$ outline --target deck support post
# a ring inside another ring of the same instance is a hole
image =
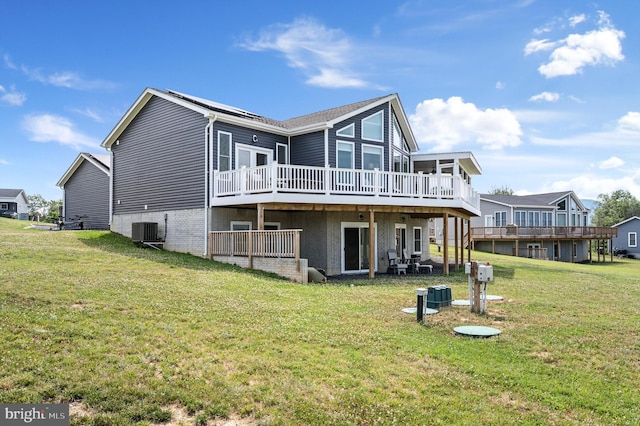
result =
[[[443,274],[447,277],[449,274],[448,250],[448,227],[449,217],[448,213],[444,213],[443,218]]]
[[[370,208],[369,213],[369,278],[371,279],[375,278],[375,263],[376,265],[375,243],[374,210]]]

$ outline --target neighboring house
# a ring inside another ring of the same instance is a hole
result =
[[[640,234],[640,218],[636,216],[632,217],[612,226],[618,230],[618,234],[613,240],[613,246],[615,251],[624,251],[621,253],[626,253],[629,257],[640,258],[640,246],[638,242],[638,237]]]
[[[481,194],[481,216],[471,219],[472,234],[471,239],[475,250],[511,255],[556,260],[568,262],[579,262],[591,259],[591,241],[599,240],[598,247],[602,246],[601,241],[609,242],[616,234],[616,228],[588,226],[588,211],[573,191],[536,194],[526,196]]]
[[[161,240],[166,249],[207,256],[220,261],[272,271],[299,281],[306,281],[306,266],[323,269],[327,275],[385,272],[388,266],[388,250],[393,249],[428,259],[427,219],[434,217],[459,217],[465,221],[480,213],[480,199],[471,186],[471,175],[480,174],[480,169],[472,153],[436,154],[417,154],[418,146],[398,97],[394,94],[351,104],[283,121],[274,120],[233,107],[176,92],[147,88],[138,98],[101,144],[111,152],[111,231],[128,236],[139,232],[139,223],[151,223],[148,239]]]
[[[109,216],[110,155],[104,154],[80,153],[56,185],[63,190],[63,211],[62,215],[65,223],[72,222],[76,224],[82,222],[85,229],[109,229]]]
[[[27,196],[23,189],[0,189],[0,216],[5,217],[10,217],[28,221],[29,209]]]

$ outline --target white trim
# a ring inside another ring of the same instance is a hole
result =
[[[377,112],[366,117],[361,120],[361,139],[363,140],[379,142],[384,142],[384,130],[385,132],[384,123],[384,109]],[[369,120],[378,115],[381,115],[381,124],[380,139],[369,138],[365,137],[364,133],[365,121]]]
[[[638,245],[637,236],[637,232],[628,232],[628,247],[637,247]],[[631,243],[631,239],[632,235],[635,242],[636,243],[632,245]]]

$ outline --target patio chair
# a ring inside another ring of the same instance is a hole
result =
[[[408,263],[408,269],[413,273],[424,273],[433,274],[433,266],[429,264],[421,264],[420,259],[418,255],[414,255],[409,257],[406,249],[403,249],[403,257],[404,257],[403,261]]]
[[[388,250],[389,270],[397,274],[398,275],[402,274],[406,275],[409,264],[405,263],[399,262],[396,250],[392,249],[393,250]]]

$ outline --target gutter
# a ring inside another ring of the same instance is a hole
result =
[[[209,120],[205,128],[204,159],[205,157],[204,184],[205,189],[204,216],[204,247],[203,257],[206,257],[208,253],[208,239],[209,217],[209,211],[212,188],[211,175],[210,177],[213,161],[213,125],[218,117],[216,113],[210,113],[204,116]]]

